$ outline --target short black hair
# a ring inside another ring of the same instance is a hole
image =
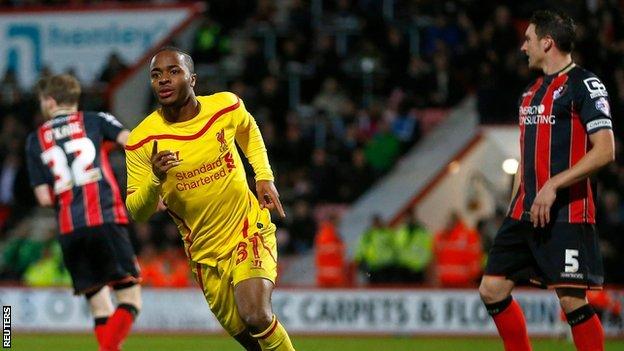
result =
[[[172,46],[164,46],[159,49],[153,54],[152,59],[161,52],[168,51],[176,52],[180,54],[184,57],[184,62],[189,70],[190,73],[194,73],[194,62],[191,56],[186,52],[176,47]]]
[[[530,20],[530,23],[534,24],[536,33],[538,38],[542,38],[547,35],[553,38],[556,46],[563,52],[570,53],[574,49],[575,39],[575,24],[572,18],[561,12],[555,12],[547,10],[541,10],[534,12]]]

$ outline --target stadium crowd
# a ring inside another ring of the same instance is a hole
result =
[[[452,108],[468,95],[475,95],[482,124],[514,124],[518,95],[533,77],[519,49],[529,14],[544,3],[540,1],[394,1],[394,12],[382,6],[386,1],[365,0],[311,1],[230,0],[211,2],[195,35],[192,51],[199,79],[197,95],[230,89],[242,98],[260,126],[277,177],[276,182],[288,215],[284,221],[277,220],[280,253],[285,255],[310,253],[327,204],[350,204],[396,163],[433,125],[425,116]],[[9,69],[0,80],[0,235],[2,250],[0,280],[24,281],[31,285],[62,284],[68,282],[56,244],[53,220],[33,220],[37,208],[28,183],[23,154],[25,135],[43,122],[31,87],[20,87],[13,71]],[[455,217],[444,232],[433,235],[411,218],[402,226],[392,229],[377,221],[359,245],[357,261],[368,273],[376,263],[371,282],[420,282],[457,285],[454,281],[446,284],[440,273],[445,259],[455,254],[444,253],[444,241],[456,234],[472,238],[469,256],[470,276],[463,284],[476,284],[487,247],[493,238],[492,223],[500,220],[503,207],[494,218],[485,219],[477,228],[467,228]],[[582,1],[550,1],[553,8],[564,9],[578,21],[578,41],[574,61],[595,71],[609,89],[616,133],[624,107],[624,20],[620,1]],[[139,252],[146,283],[157,286],[184,286],[190,284],[177,230],[165,214],[156,215],[149,223],[132,225],[134,242]],[[601,193],[598,215],[607,282],[624,284],[624,257],[618,254],[624,246],[624,175],[621,137],[617,140],[617,161],[598,175]],[[84,86],[82,110],[106,110],[105,92],[107,85],[129,66],[113,53],[97,81]],[[14,6],[98,3],[102,1],[0,1],[1,6]],[[384,262],[371,263],[366,251],[372,241],[388,252],[404,249],[413,251],[373,258]],[[411,231],[420,232],[412,245],[394,245],[409,239]],[[424,256],[416,262],[404,259],[417,251]],[[42,76],[51,73],[53,65],[40,72]],[[322,3],[321,14],[311,4]]]

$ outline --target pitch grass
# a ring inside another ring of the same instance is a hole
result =
[[[349,336],[341,337],[329,337],[295,336],[293,340],[298,351],[447,351],[503,351],[502,342],[494,338],[479,338],[387,337]],[[242,350],[230,337],[219,335],[198,335],[162,334],[156,335],[134,334],[124,344],[123,351],[238,351]],[[12,340],[12,350],[23,351],[97,351],[97,346],[93,336],[86,334],[14,334]],[[532,340],[533,351],[574,351],[575,349],[570,342],[563,340]],[[624,341],[607,341],[606,351],[624,351]]]

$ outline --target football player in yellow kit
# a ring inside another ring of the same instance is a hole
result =
[[[237,96],[226,91],[207,96],[196,96],[193,89],[196,82],[192,57],[176,48],[166,47],[155,53],[150,64],[151,86],[162,107],[149,115],[130,133],[126,149],[128,184],[127,208],[136,221],[145,221],[156,211],[160,198],[177,225],[182,237],[191,267],[211,309],[226,331],[248,350],[294,350],[288,334],[272,312],[271,297],[277,274],[275,226],[270,219],[269,210],[276,210],[281,216],[285,215],[276,189],[265,146],[256,122]],[[248,187],[242,160],[236,148],[237,143],[254,169],[258,200]]]

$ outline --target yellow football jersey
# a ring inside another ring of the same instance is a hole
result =
[[[150,159],[154,140],[158,140],[158,151],[170,150],[182,161],[180,165],[169,170],[165,181],[161,182],[160,195],[182,236],[187,254],[193,261],[212,266],[219,260],[229,256],[241,238],[242,231],[250,224],[261,227],[271,225],[267,208],[261,211],[256,198],[249,189],[243,164],[235,143],[239,145],[253,167],[257,180],[273,180],[265,146],[255,120],[246,110],[242,101],[233,93],[224,92],[206,96],[197,96],[200,106],[200,113],[189,121],[169,123],[158,110],[146,117],[131,133],[126,147],[128,206],[131,215],[139,205],[136,197],[131,199],[132,193],[145,183],[153,179]]]

